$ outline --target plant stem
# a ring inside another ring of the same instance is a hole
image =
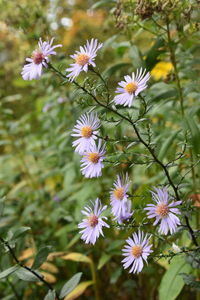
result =
[[[169,48],[171,61],[174,68],[175,78],[176,78],[177,88],[178,90],[180,103],[182,116],[184,116],[184,107],[183,102],[184,102],[182,90],[180,82],[180,80],[178,72],[176,58],[174,49],[173,44],[173,42],[171,38],[169,25],[169,21],[168,16],[166,16],[167,34],[168,42],[168,46]]]
[[[93,261],[92,259],[90,265],[92,277],[93,283],[95,294],[95,298],[96,300],[100,300],[100,296],[98,287],[98,283],[96,273],[96,269]]]
[[[41,282],[45,284],[48,288],[49,289],[53,291],[54,289],[42,276],[35,271],[33,270],[29,267],[22,264],[18,259],[13,250],[7,241],[6,241],[1,237],[0,236],[0,240],[9,251],[10,255],[12,256],[17,265],[18,265],[24,269],[28,270],[31,273],[37,277]],[[58,300],[60,300],[59,296],[56,291],[56,296]]]
[[[95,95],[90,91],[89,92],[86,88],[75,81],[72,82],[76,85],[76,86],[87,94],[98,104],[111,112],[112,112],[118,116],[123,120],[125,120],[130,124],[131,124],[137,136],[139,141],[142,143],[152,156],[157,164],[162,168],[167,178],[169,183],[172,187],[174,191],[176,198],[176,199],[180,201],[181,199],[179,195],[177,186],[175,186],[167,168],[167,166],[163,164],[161,160],[159,160],[155,153],[153,148],[143,139],[134,121],[128,117],[122,114],[117,110],[109,105],[107,105],[99,101]],[[184,216],[187,228],[190,233],[194,245],[198,246],[198,242],[197,241],[193,230],[191,226],[190,225],[189,220],[187,216]],[[55,72],[63,78],[63,76],[66,80],[66,76],[61,72],[57,70],[51,65],[49,65]]]

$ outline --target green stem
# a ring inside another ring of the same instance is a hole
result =
[[[94,289],[95,294],[95,298],[96,300],[100,300],[101,299],[100,296],[98,286],[98,284],[96,270],[93,260],[92,259],[90,265],[92,277]]]
[[[183,102],[184,102],[182,90],[180,82],[180,80],[178,72],[176,58],[174,49],[173,44],[173,42],[171,38],[170,32],[169,21],[168,16],[166,16],[167,34],[168,41],[168,45],[170,53],[170,57],[172,64],[174,68],[175,77],[176,79],[177,87],[179,95],[180,104],[181,108],[182,116],[184,116],[184,107]]]

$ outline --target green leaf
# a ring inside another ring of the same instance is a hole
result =
[[[46,260],[48,255],[51,251],[52,247],[50,246],[45,246],[41,248],[38,252],[35,258],[32,268],[34,269],[38,269]]]
[[[61,290],[60,295],[61,299],[62,298],[69,294],[78,284],[82,275],[81,271],[80,273],[75,274],[69,281],[67,281]]]
[[[103,72],[103,76],[108,77],[112,76],[112,75],[118,71],[120,69],[125,67],[129,67],[132,65],[129,63],[118,63],[120,64],[116,64],[108,68]]]
[[[12,240],[13,240],[19,237],[24,233],[32,228],[28,227],[21,227],[19,228],[14,231],[13,232]]]
[[[4,203],[5,197],[4,197],[0,199],[0,217],[3,216],[4,207]]]
[[[105,254],[102,255],[99,261],[97,269],[99,270],[110,260],[111,256],[112,255],[109,255],[105,253]]]
[[[94,10],[101,7],[111,3],[115,3],[115,0],[101,0],[99,1],[93,5],[92,5],[91,9]]]
[[[18,269],[19,269],[19,266],[17,265],[14,266],[9,268],[0,273],[0,279],[2,279],[8,276],[14,272]]]
[[[133,47],[132,45],[129,51],[129,55],[135,68],[138,68],[144,65],[143,61],[142,54],[139,50],[137,46],[133,45]]]
[[[199,141],[200,137],[200,131],[195,121],[194,120],[194,116],[190,114],[185,116],[185,121],[188,129],[190,130],[191,134],[191,143],[196,154],[200,154],[200,145]]]
[[[32,282],[39,281],[39,278],[28,270],[27,270],[23,268],[19,269],[21,270],[16,271],[16,273],[15,273],[19,279],[23,280],[24,281],[28,281]],[[42,277],[43,277],[39,272],[34,270],[36,272]]]
[[[166,272],[162,278],[159,290],[159,300],[174,300],[178,296],[182,289],[184,285],[184,282],[180,274],[181,273],[187,273],[191,270],[191,266],[190,265],[186,263],[185,259],[183,257],[179,256],[180,257],[175,257],[170,265],[169,269]]]
[[[180,131],[177,131],[175,132],[167,138],[165,140],[161,147],[161,148],[158,155],[159,160],[161,160],[162,161],[165,156],[166,158],[166,154],[170,148],[170,147],[177,135]]]
[[[49,290],[47,294],[44,299],[45,300],[55,300],[56,296],[56,294],[54,290]]]

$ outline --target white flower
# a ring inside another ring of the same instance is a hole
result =
[[[97,51],[101,48],[103,44],[98,44],[98,40],[97,39],[93,39],[89,42],[88,40],[87,43],[83,47],[81,46],[79,51],[75,51],[77,52],[73,55],[71,55],[71,59],[72,57],[75,61],[75,63],[70,64],[70,68],[67,68],[66,71],[70,73],[66,76],[71,80],[69,81],[72,81],[79,75],[81,71],[83,71],[87,72],[88,70],[89,65],[96,67],[96,65],[94,62],[94,58],[96,57],[97,53]]]
[[[150,76],[149,71],[145,76],[146,70],[147,69],[143,70],[142,67],[139,71],[139,69],[136,70],[136,74],[132,73],[132,77],[128,75],[124,77],[125,81],[122,81],[118,83],[119,86],[116,91],[119,95],[115,96],[114,98],[115,104],[123,105],[126,106],[131,107],[133,101],[135,97],[136,96],[147,87],[147,81],[149,80]]]

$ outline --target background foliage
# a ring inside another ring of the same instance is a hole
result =
[[[151,72],[152,76],[149,89],[145,94],[150,109],[147,120],[140,125],[144,133],[148,132],[160,160],[166,163],[170,162],[169,169],[174,182],[180,183],[181,196],[184,201],[182,213],[188,216],[198,238],[199,220],[199,164],[200,142],[199,121],[200,117],[199,102],[199,28],[198,1],[142,0],[107,1],[55,0],[46,1],[32,0],[7,1],[1,0],[0,43],[1,52],[0,57],[0,94],[1,98],[0,143],[0,195],[2,199],[0,203],[0,235],[10,245],[20,262],[39,271],[48,283],[60,291],[65,300],[78,298],[83,299],[153,299],[167,300],[180,299],[199,299],[199,253],[180,254],[171,259],[174,253],[173,242],[180,247],[192,248],[192,242],[187,230],[183,226],[179,233],[168,237],[156,236],[154,227],[149,229],[154,235],[154,246],[158,255],[173,254],[168,257],[151,259],[148,265],[140,275],[131,275],[121,267],[121,249],[126,238],[133,232],[133,228],[127,227],[122,230],[113,225],[110,229],[105,231],[106,238],[101,238],[94,247],[86,246],[80,239],[77,226],[81,219],[81,209],[91,199],[100,198],[109,205],[109,191],[118,172],[128,172],[132,181],[130,193],[136,213],[135,218],[137,224],[142,224],[146,215],[142,213],[142,208],[150,200],[149,189],[158,184],[167,184],[167,179],[160,167],[149,162],[149,155],[141,144],[133,143],[135,136],[129,125],[117,122],[112,114],[107,114],[102,108],[97,108],[103,125],[101,135],[115,140],[108,142],[108,151],[106,167],[100,179],[84,179],[80,172],[79,156],[72,149],[71,130],[82,111],[94,106],[89,97],[68,84],[61,84],[60,78],[51,72],[46,72],[39,81],[24,81],[21,77],[20,73],[25,60],[35,48],[39,37],[46,39],[55,36],[56,43],[63,44],[52,64],[64,72],[70,61],[69,55],[88,39],[97,38],[105,44],[96,61],[100,72],[107,79],[112,98],[118,82],[125,75],[142,66]],[[33,282],[35,277],[21,268],[15,267],[13,257],[9,255],[8,247],[2,242],[0,249],[0,298],[5,300],[12,299],[43,299],[50,288],[41,283]],[[93,76],[89,81],[91,88],[101,95],[104,91],[97,78]],[[77,288],[71,292],[64,284],[75,274],[72,280],[74,287],[81,280]],[[136,116],[141,103],[137,101],[129,113]],[[50,300],[56,298],[51,289],[45,299]],[[82,74],[79,82],[87,81],[86,74]],[[175,160],[181,153],[181,160]]]

